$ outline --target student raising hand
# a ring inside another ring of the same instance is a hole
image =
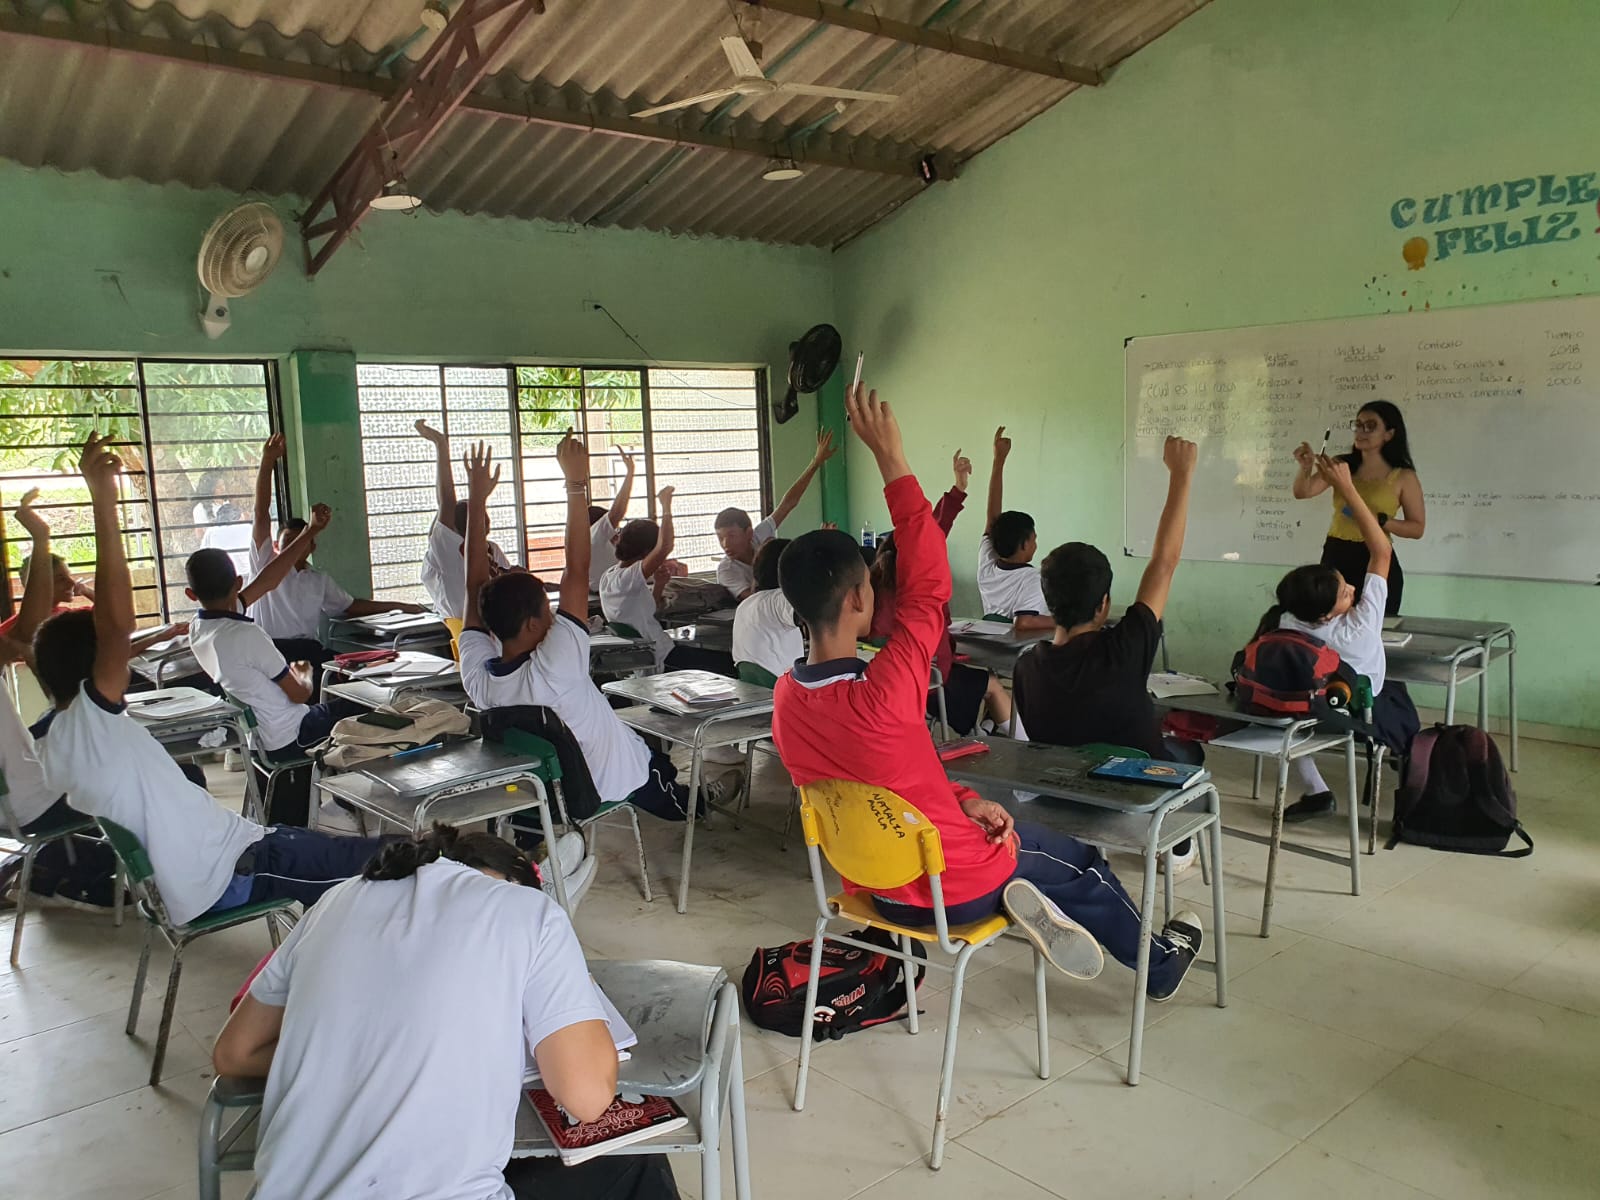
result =
[[[569,429],[556,449],[557,461],[568,484],[587,484],[589,476],[588,452],[583,442],[577,439]]]
[[[994,436],[994,457],[996,461],[1002,462],[1008,457],[1012,447],[1012,439],[1005,436],[1005,426],[998,427]]]
[[[476,504],[485,501],[499,483],[500,467],[493,464],[493,450],[481,440],[473,446],[463,458],[470,501]]]
[[[845,403],[847,419],[857,435],[874,455],[886,485],[911,472],[904,456],[901,431],[888,403],[879,401],[875,390],[869,391],[865,384],[856,384],[846,391]]]
[[[968,484],[973,471],[973,467],[970,459],[963,455],[959,447],[953,456],[952,465],[954,476],[954,485],[956,489],[964,494],[968,489]]]
[[[120,457],[109,448],[109,438],[93,433],[88,439],[80,457],[79,468],[92,496],[108,491],[115,493],[115,478],[122,468]]]
[[[308,524],[313,533],[320,533],[326,529],[331,522],[332,514],[331,509],[326,503],[315,503],[312,508]]]
[[[40,495],[39,487],[32,487],[23,495],[15,515],[19,524],[30,537],[36,539],[41,537],[48,538],[51,532],[48,524],[41,514],[31,507]]]
[[[1343,495],[1346,488],[1352,487],[1352,478],[1350,464],[1340,459],[1334,459],[1322,454],[1314,459],[1317,474],[1325,482]]]

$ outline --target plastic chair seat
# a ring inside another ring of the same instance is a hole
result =
[[[202,933],[290,908],[295,901],[280,898],[249,903],[231,908],[203,914],[178,928],[185,933]]]
[[[24,843],[49,841],[81,833],[98,832],[98,825],[94,818],[84,817],[69,820],[41,829],[23,830],[22,839]]]
[[[932,927],[918,927],[903,925],[889,920],[880,914],[866,893],[841,893],[830,897],[829,902],[840,917],[927,943],[938,943],[938,935]],[[1010,927],[1012,921],[1003,913],[996,914],[970,923],[948,926],[950,940],[978,945],[986,943]]]

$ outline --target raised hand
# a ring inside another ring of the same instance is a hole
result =
[[[1012,440],[1005,436],[1005,426],[998,427],[994,436],[994,456],[997,461],[1003,461],[1008,457],[1012,447]]]
[[[953,456],[952,465],[956,489],[966,493],[973,468],[971,460],[963,455],[959,447]]]
[[[833,456],[836,452],[833,432],[829,430],[824,430],[818,433],[816,449],[812,462],[812,466],[819,466]]]
[[[50,527],[41,514],[32,508],[33,503],[37,500],[40,494],[40,489],[35,487],[30,489],[23,495],[16,512],[16,518],[24,530],[34,539],[48,538],[50,534]]]
[[[332,517],[332,509],[324,503],[315,503],[312,508],[308,524],[314,534],[319,534],[328,527]]]
[[[1337,491],[1344,494],[1353,489],[1350,464],[1340,459],[1333,459],[1326,455],[1316,456],[1315,462],[1317,474]]]
[[[846,391],[845,403],[847,419],[855,433],[875,456],[887,482],[901,474],[910,474],[904,462],[902,437],[899,425],[888,403],[879,401],[875,390],[869,391],[865,384],[857,384]],[[897,473],[891,476],[891,466]]]
[[[559,465],[568,484],[587,484],[589,477],[589,460],[586,445],[574,436],[570,428],[556,449],[556,457]]]
[[[284,458],[286,453],[286,443],[285,436],[280,433],[271,436],[264,442],[261,457],[261,467],[271,467]]]
[[[1293,457],[1304,471],[1314,471],[1316,464],[1316,456],[1308,442],[1302,441],[1293,452]]]
[[[614,445],[613,448],[622,460],[626,471],[630,475],[634,473],[636,468],[634,452],[620,445]]]
[[[468,496],[475,502],[485,501],[499,483],[500,467],[493,464],[493,452],[486,442],[478,441],[463,458],[468,484]]]
[[[88,439],[79,460],[79,469],[87,483],[91,494],[109,491],[115,493],[116,477],[123,467],[119,456],[109,448],[109,437],[94,433]]]
[[[1166,438],[1163,450],[1163,460],[1170,473],[1177,474],[1182,473],[1187,474],[1192,473],[1197,461],[1198,448],[1196,443],[1177,437],[1170,436]]]
[[[432,428],[425,419],[420,419],[415,422],[414,427],[417,433],[436,447],[444,446],[447,440],[445,434]]]
[[[670,510],[675,490],[672,485],[668,485],[661,488],[657,496],[657,500],[664,510]]]

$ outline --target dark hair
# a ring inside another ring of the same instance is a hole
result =
[[[779,570],[779,563],[784,550],[791,544],[791,539],[781,538],[771,538],[757,549],[752,565],[755,581],[755,590],[762,591],[774,590],[780,587]]]
[[[1035,533],[1035,524],[1031,515],[1024,512],[1011,510],[1000,513],[991,525],[990,536],[996,555],[1001,558],[1007,558],[1016,553],[1022,548],[1029,536]]]
[[[862,546],[863,557],[870,568],[874,589],[886,593],[894,591],[896,584],[895,572],[897,564],[896,547],[892,531],[879,538],[873,548]]]
[[[30,575],[32,563],[32,554],[22,557],[19,567],[19,580],[25,588]],[[52,570],[67,567],[65,561],[59,554],[53,553],[50,556]]]
[[[813,530],[795,538],[779,557],[779,573],[781,590],[803,622],[814,631],[835,626],[839,619],[845,594],[867,574],[857,542],[840,530]]]
[[[405,879],[414,875],[419,867],[442,857],[469,867],[496,871],[510,881],[523,886],[538,887],[540,882],[538,870],[531,860],[517,847],[487,832],[462,832],[452,826],[436,822],[429,831],[410,839],[393,841],[383,847],[366,865],[362,873],[363,879],[376,881]]]
[[[468,501],[459,500],[455,503],[453,514],[455,531],[465,537],[467,531],[468,515]]]
[[[656,522],[645,519],[635,519],[625,524],[618,537],[615,548],[619,562],[632,564],[648,556],[655,547],[659,538],[660,530]]]
[[[1384,461],[1393,469],[1415,469],[1409,446],[1407,430],[1401,410],[1393,403],[1383,400],[1374,400],[1363,405],[1358,413],[1371,413],[1379,419],[1387,429],[1393,431],[1394,436],[1382,445],[1380,453]],[[1349,453],[1340,457],[1354,468],[1360,466],[1362,453],[1353,446]]]
[[[714,519],[714,530],[729,527],[749,529],[752,525],[749,515],[745,510],[735,507],[727,507],[720,511]]]
[[[1286,613],[1307,624],[1316,624],[1326,618],[1337,602],[1342,576],[1334,567],[1318,564],[1307,564],[1290,570],[1279,582],[1276,588],[1276,601],[1261,618],[1252,640],[1279,627],[1281,617]]]
[[[191,554],[186,562],[185,568],[188,585],[202,606],[208,607],[226,600],[237,584],[239,578],[236,566],[227,552],[216,548],[204,548]]]
[[[1110,591],[1113,575],[1109,561],[1097,547],[1083,542],[1070,542],[1057,547],[1048,554],[1040,567],[1040,581],[1044,597],[1056,624],[1068,629],[1092,620]]]
[[[82,686],[92,676],[97,644],[92,609],[69,609],[48,617],[35,632],[33,643],[36,678],[49,699],[58,707],[63,707],[72,701]]]
[[[300,532],[307,528],[308,523],[304,518],[292,516],[284,519],[280,524],[279,529],[280,540],[291,539],[298,536]]]
[[[503,642],[519,635],[528,621],[543,617],[549,608],[549,600],[542,581],[536,576],[526,571],[514,570],[499,575],[483,584],[479,594],[480,615],[491,633]]]
[[[588,511],[588,519],[591,527],[607,515],[609,510],[607,508],[591,505]]]
[[[243,518],[243,514],[236,504],[231,501],[223,501],[217,508],[214,514],[214,519],[217,523],[228,524],[239,523]]]

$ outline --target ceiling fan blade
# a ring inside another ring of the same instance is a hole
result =
[[[785,92],[836,99],[889,103],[897,100],[898,96],[892,94],[845,89],[816,85],[784,82],[776,85],[776,90],[781,93]]]
[[[730,36],[719,39],[731,70],[736,77],[743,79],[750,78],[761,79],[765,78],[763,73],[748,45],[742,37]]]
[[[645,118],[682,109],[694,107],[707,102],[745,94],[743,88],[726,88],[634,112],[630,115],[635,118]]]

